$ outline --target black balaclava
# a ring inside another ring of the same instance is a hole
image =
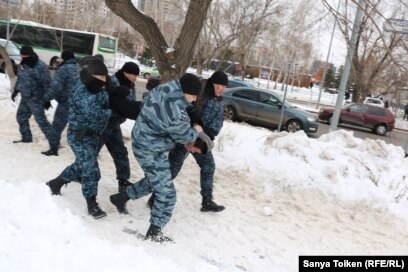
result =
[[[80,73],[80,77],[82,82],[84,83],[87,88],[89,92],[94,93],[100,92],[105,85],[106,85],[106,82],[100,80],[94,77],[93,76],[93,75],[97,75],[108,76],[108,71],[104,63],[99,60],[91,60],[87,65],[87,66],[82,69]]]
[[[31,68],[33,68],[38,61],[39,60],[38,56],[33,50],[31,46],[25,45],[21,47],[20,51],[20,55],[28,56],[29,57],[24,57],[20,63],[22,66],[26,65]]]

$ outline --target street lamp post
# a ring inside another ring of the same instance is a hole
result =
[[[20,0],[6,0],[7,2],[7,22],[6,31],[6,35],[7,43],[10,39],[10,22],[11,18],[10,17],[10,9],[12,4],[15,7],[19,5],[20,4]]]
[[[10,37],[10,0],[7,0],[7,31],[6,36],[7,42],[9,41]]]
[[[331,50],[332,44],[333,39],[336,26],[337,20],[335,19],[332,30],[329,46],[325,64],[323,70],[323,74],[322,79],[319,85],[319,94],[316,106],[316,110],[319,107],[322,93],[323,89],[323,86],[325,82],[325,78],[327,69],[327,65],[328,63]],[[337,14],[340,6],[341,1],[339,1],[338,4],[336,11],[336,15]]]
[[[355,49],[357,40],[357,33],[361,23],[362,17],[363,9],[365,5],[365,0],[359,0],[354,22],[353,27],[352,33],[348,47],[348,50],[339,88],[339,92],[337,98],[336,103],[333,114],[332,120],[330,124],[330,132],[335,131],[337,128],[338,122],[340,115],[341,108],[343,101],[346,87],[348,80],[351,67],[351,64]]]
[[[285,89],[283,98],[282,103],[281,114],[279,123],[278,127],[278,131],[281,131],[282,124],[284,115],[285,107],[286,96],[287,94],[288,83],[291,67],[291,62],[288,62],[287,65],[287,73],[286,80],[285,84],[282,84],[282,86],[285,85]]]

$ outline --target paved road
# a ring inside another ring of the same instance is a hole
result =
[[[145,87],[146,83],[146,80],[139,77],[135,83],[136,89],[136,100],[141,101],[142,99],[142,94],[147,91]]]
[[[337,128],[342,129],[350,131],[353,131],[354,136],[363,139],[367,138],[383,140],[387,143],[396,145],[400,146],[405,150],[407,150],[408,140],[408,132],[400,130],[393,130],[392,132],[388,132],[385,136],[376,135],[367,129],[350,126],[342,125]],[[318,131],[314,135],[310,134],[309,136],[312,138],[317,138],[324,134],[329,133],[330,126],[324,123],[320,123]]]
[[[384,136],[380,136],[373,133],[369,130],[352,126],[348,126],[344,125],[339,127],[339,129],[345,129],[343,130],[353,131],[355,137],[363,139],[367,138],[384,140],[386,143],[390,143],[396,145],[401,146],[403,149],[408,151],[408,132],[399,130],[395,130],[391,132],[389,132]],[[143,92],[147,91],[145,88],[146,80],[138,78],[135,84],[137,92],[137,100],[141,100]],[[329,125],[324,123],[320,123],[317,133],[308,135],[312,138],[317,138],[324,134],[329,133]]]

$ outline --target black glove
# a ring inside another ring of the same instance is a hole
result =
[[[107,85],[106,90],[110,96],[127,97],[130,93],[130,89],[125,86],[122,85],[118,87],[114,87],[108,86]]]
[[[158,86],[159,84],[160,86],[160,80],[156,78],[151,78],[147,81],[146,85],[146,89],[149,91]]]
[[[49,110],[47,109],[52,108],[51,102],[49,101],[45,102],[43,105],[44,109]]]
[[[202,126],[202,121],[201,119],[202,113],[200,109],[193,105],[194,106],[191,106],[187,107],[186,111],[189,116],[191,124],[191,126],[195,125],[196,124],[200,124],[198,125]]]
[[[125,118],[135,120],[138,116],[139,115],[141,102],[139,101],[133,101],[125,97],[121,97],[113,96],[110,99],[110,108],[116,113]]]
[[[16,89],[15,89],[12,94],[11,97],[12,101],[14,102],[15,101],[15,97],[16,97],[19,91]]]
[[[195,140],[194,146],[200,149],[201,153],[202,154],[206,154],[207,152],[207,146],[205,142],[199,138],[197,138],[196,142]]]

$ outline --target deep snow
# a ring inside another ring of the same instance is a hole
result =
[[[215,142],[214,154],[217,165],[214,194],[216,202],[226,206],[226,210],[220,213],[203,213],[199,211],[201,199],[199,193],[199,169],[193,158],[189,156],[180,174],[175,180],[178,198],[172,219],[163,232],[175,240],[175,244],[162,245],[144,241],[127,232],[137,231],[144,234],[148,227],[149,211],[146,205],[147,198],[128,202],[130,216],[120,215],[109,201],[109,195],[116,193],[115,169],[111,157],[104,147],[99,157],[102,176],[99,185],[98,201],[109,216],[96,221],[87,215],[85,202],[78,183],[72,183],[62,189],[62,196],[52,196],[44,183],[56,176],[75,159],[64,136],[59,157],[47,157],[39,154],[48,148],[46,141],[35,122],[31,120],[34,139],[33,144],[11,144],[20,137],[15,116],[17,104],[10,101],[5,78],[0,77],[0,122],[2,129],[0,161],[0,263],[3,271],[206,271],[297,271],[299,255],[406,255],[408,251],[408,235],[406,231],[408,208],[408,172],[402,148],[386,144],[381,140],[360,139],[353,137],[353,133],[341,130],[312,139],[302,132],[292,134],[278,133],[244,124],[226,122]],[[132,153],[130,146],[130,132],[134,122],[127,121],[123,127],[132,167],[132,181],[137,181],[143,174]],[[46,114],[52,120],[52,110]]]

